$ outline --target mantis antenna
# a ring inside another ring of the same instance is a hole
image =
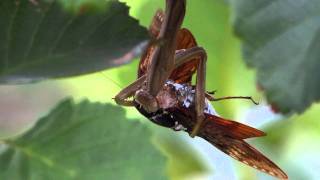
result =
[[[121,84],[114,80],[104,73],[102,72],[100,72],[104,77],[114,83],[119,89],[123,89],[123,85],[122,87]]]

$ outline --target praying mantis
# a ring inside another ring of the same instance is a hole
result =
[[[222,151],[237,160],[241,162],[268,174],[283,179],[289,178],[279,167],[261,153],[243,140],[248,138],[264,136],[264,132],[237,122],[224,119],[218,116],[209,101],[214,101],[237,98],[248,99],[257,104],[251,97],[244,96],[236,96],[217,98],[212,96],[213,92],[207,92],[205,89],[206,66],[207,56],[206,52],[203,48],[198,46],[195,39],[189,30],[181,27],[185,15],[186,7],[186,0],[166,0],[166,7],[165,12],[158,10],[155,15],[149,29],[152,39],[141,58],[138,69],[138,79],[119,92],[114,98],[116,103],[123,106],[131,106],[136,107],[139,112],[156,124],[178,131],[185,131],[189,133],[191,137],[200,136]],[[196,74],[196,84],[193,86],[191,81],[194,74]]]

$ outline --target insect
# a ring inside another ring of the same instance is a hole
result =
[[[250,97],[236,97],[214,98],[211,93],[205,91],[206,53],[204,49],[198,46],[195,39],[189,30],[181,27],[185,12],[186,0],[181,0],[177,1],[173,0],[166,0],[166,12],[158,11],[154,17],[149,29],[151,35],[155,40],[151,41],[148,46],[140,61],[138,71],[138,79],[134,82],[125,88],[114,98],[117,104],[125,106],[135,106],[139,112],[156,124],[178,131],[182,130],[188,132],[191,137],[198,136],[206,140],[220,150],[237,160],[261,171],[281,179],[288,179],[287,175],[275,164],[261,153],[243,140],[248,138],[264,136],[264,132],[237,122],[224,119],[218,116],[209,101],[234,98],[239,98],[250,99],[254,102]],[[191,85],[191,78],[196,73],[196,85]]]

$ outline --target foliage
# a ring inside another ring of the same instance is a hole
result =
[[[124,112],[121,108],[97,103],[92,103],[85,101],[75,105],[71,100],[66,100],[58,105],[49,115],[39,120],[37,124],[24,135],[14,139],[5,140],[5,144],[1,146],[0,160],[0,179],[104,179],[107,177],[111,179],[165,179],[165,157],[150,144],[150,131],[142,124],[135,121],[128,122],[125,118]],[[127,134],[122,132],[130,132]]]
[[[240,37],[243,42],[243,49],[246,62],[248,65],[257,69],[257,73],[258,85],[265,91],[269,102],[274,105],[275,109],[285,113],[302,112],[308,108],[312,103],[320,100],[320,84],[317,82],[320,76],[319,71],[320,62],[319,59],[320,35],[319,31],[320,25],[319,11],[320,5],[319,1],[315,0],[300,1],[298,0],[289,1],[275,0],[264,0],[260,1],[250,0],[234,0],[232,3],[235,14],[234,20],[235,30],[236,34]]]
[[[102,12],[96,12],[84,5],[76,12],[72,13],[64,10],[59,2],[55,0],[51,1],[35,1],[19,0],[17,1],[5,0],[0,2],[0,21],[1,25],[0,34],[0,82],[5,83],[27,83],[31,81],[57,77],[64,77],[93,72],[115,66],[119,65],[115,60],[126,60],[125,54],[127,53],[140,42],[147,39],[147,33],[146,29],[140,26],[137,21],[128,15],[128,8],[125,4],[114,1],[109,1],[103,4],[107,9]]]

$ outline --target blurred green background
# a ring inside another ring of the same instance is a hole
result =
[[[273,113],[263,98],[263,92],[257,90],[255,80],[255,72],[247,68],[242,59],[240,42],[233,33],[231,22],[232,13],[228,4],[223,0],[189,0],[186,17],[183,26],[191,30],[196,38],[199,45],[205,48],[208,54],[207,75],[206,85],[208,90],[217,90],[216,97],[232,95],[250,95],[261,103],[258,107],[246,101],[237,100],[218,102],[214,102],[213,105],[222,117],[237,120],[263,130],[267,132],[268,136],[249,141],[274,161],[289,175],[290,179],[320,179],[320,144],[318,140],[320,136],[320,124],[318,118],[320,114],[320,107],[317,103],[303,114],[286,117]],[[61,99],[71,96],[78,102],[85,99],[95,102],[104,102],[115,104],[112,99],[122,88],[135,80],[138,60],[135,60],[131,63],[120,67],[92,74],[71,78],[45,81],[34,84],[24,85],[0,85],[0,134],[1,138],[11,137],[25,131],[31,127],[39,117],[45,116]],[[169,157],[167,170],[170,179],[273,179],[266,175],[233,160],[217,150],[213,146],[198,138],[192,139],[183,133],[175,133],[152,124],[141,115],[133,108],[125,108],[127,119],[137,119],[151,127],[153,134],[153,141],[160,150]],[[124,0],[131,8],[129,14],[138,19],[143,26],[148,26],[155,11],[159,8],[163,8],[164,4],[162,0]],[[76,8],[78,2],[70,1],[65,5],[69,8]],[[192,147],[186,150],[185,147]],[[183,157],[180,150],[183,150]]]

